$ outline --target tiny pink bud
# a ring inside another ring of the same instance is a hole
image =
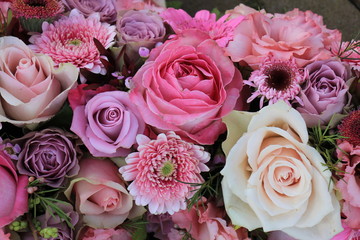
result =
[[[148,58],[149,56],[150,50],[148,48],[144,47],[140,47],[139,50],[139,55],[143,58]]]

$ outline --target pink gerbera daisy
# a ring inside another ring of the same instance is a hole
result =
[[[52,24],[45,22],[42,26],[43,34],[37,34],[32,36],[29,41],[34,44],[29,46],[36,52],[45,54],[51,57],[56,64],[65,63],[71,63],[80,68],[85,68],[95,73],[105,74],[106,70],[100,60],[100,54],[93,40],[95,37],[107,50],[114,42],[114,38],[116,34],[115,30],[115,26],[111,26],[107,23],[101,23],[99,14],[95,13],[86,18],[76,10],[71,10],[69,17],[64,17]]]
[[[178,135],[171,131],[166,134],[160,133],[154,141],[145,136],[140,134],[136,137],[139,145],[138,152],[131,153],[125,160],[127,164],[119,169],[125,181],[133,181],[128,188],[129,192],[135,199],[135,204],[144,206],[148,205],[150,214],[158,214],[167,213],[172,214],[186,208],[186,199],[192,196],[194,188],[190,183],[202,183],[203,179],[200,174],[203,171],[207,171],[210,169],[204,164],[210,160],[210,154],[205,152],[203,147],[192,144],[182,140]]]
[[[302,103],[301,99],[297,96],[301,89],[300,85],[305,79],[305,75],[303,71],[299,69],[294,60],[295,59],[287,60],[283,61],[275,58],[271,53],[264,61],[261,65],[259,70],[253,71],[249,79],[243,82],[248,85],[256,88],[255,92],[248,98],[247,102],[253,101],[256,97],[261,96],[260,101],[260,108],[262,108],[265,99],[269,100],[269,104],[273,104],[280,100],[282,100],[290,104],[289,100],[290,101],[296,99],[301,105]]]
[[[185,30],[190,29],[196,29],[203,32],[209,34],[210,38],[216,41],[220,47],[226,47],[229,41],[233,39],[234,31],[237,25],[246,17],[240,16],[236,18],[228,20],[230,14],[226,14],[222,17],[216,21],[216,14],[210,12],[206,10],[202,10],[197,12],[193,18],[189,15],[182,9],[178,9],[168,8],[160,14],[163,19],[172,27],[176,34],[179,34]]]

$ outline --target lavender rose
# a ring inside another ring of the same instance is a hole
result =
[[[94,90],[83,90],[84,85],[80,85],[79,88],[72,90],[69,94],[69,98],[70,104],[74,112],[71,128],[71,130],[79,136],[92,155],[98,157],[114,157],[125,156],[131,152],[130,149],[135,142],[136,135],[144,132],[145,124],[141,117],[136,107],[131,101],[127,92],[117,91],[110,91],[102,92],[98,89],[96,93]]]
[[[162,41],[165,35],[166,31],[163,22],[162,18],[156,13],[148,10],[141,10],[137,11],[135,10],[131,10],[124,14],[123,17],[119,19],[116,25],[117,29],[120,34],[120,43],[130,45],[133,50],[137,52],[140,47],[152,48],[158,42]]]
[[[65,177],[71,177],[77,174],[79,170],[76,138],[74,135],[59,129],[45,129],[39,132],[30,132],[23,137],[14,141],[21,145],[22,150],[19,155],[17,163],[17,167],[20,173],[38,178],[43,178],[45,182],[48,185],[52,187],[59,187],[64,183]]]
[[[333,114],[342,112],[343,108],[347,105],[351,97],[348,91],[348,87],[346,83],[350,74],[348,68],[340,62],[335,60],[326,60],[322,61],[317,61],[306,66],[304,70],[308,72],[308,76],[299,96],[303,102],[303,106],[299,106],[295,109],[299,111],[306,122],[307,127],[317,126],[318,124],[325,125],[329,123]]]
[[[117,13],[115,6],[115,0],[62,0],[63,3],[68,10],[75,9],[76,9],[81,12],[84,16],[89,17],[92,13],[96,12],[100,14],[100,21],[103,22],[113,23],[116,21]]]

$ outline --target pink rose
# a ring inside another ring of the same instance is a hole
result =
[[[153,127],[155,132],[161,132],[174,131],[185,140],[202,144],[213,144],[220,134],[226,130],[225,124],[221,122],[221,118],[231,111],[237,103],[243,83],[241,74],[234,66],[230,59],[225,56],[222,50],[213,39],[209,39],[207,34],[194,30],[187,30],[178,38],[168,41],[151,51],[149,59],[139,70],[133,78],[134,87],[130,92],[130,97],[141,111],[142,116],[145,122]]]
[[[166,1],[164,0],[115,0],[115,6],[117,11],[120,16],[124,14],[126,11],[134,9],[136,10],[140,10],[147,9],[157,12],[161,12],[166,6]]]
[[[80,161],[80,171],[76,178],[71,181],[70,185],[65,192],[66,197],[70,200],[72,191],[75,195],[75,205],[77,212],[84,215],[82,220],[89,226],[95,228],[113,228],[119,225],[125,221],[125,219],[134,217],[139,215],[139,208],[133,206],[133,199],[129,194],[121,177],[117,167],[110,159],[105,159],[85,158]]]
[[[218,208],[212,203],[207,203],[200,202],[198,206],[194,206],[189,210],[183,210],[172,215],[172,219],[174,223],[182,229],[186,229],[191,235],[193,239],[219,239],[234,240],[247,239],[247,236],[243,236],[240,238],[237,233],[233,227],[228,225],[224,219],[225,213],[223,209]]]
[[[0,108],[0,122],[9,122],[16,125],[21,125],[41,122],[49,119],[59,111],[66,99],[68,91],[75,85],[78,75],[78,70],[72,64],[66,64],[62,65],[57,69],[53,69],[53,63],[50,58],[44,55],[35,55],[26,44],[16,37],[4,37],[0,39],[0,97],[1,101]]]
[[[359,200],[360,192],[360,176],[359,172],[360,162],[360,146],[354,146],[345,140],[340,143],[336,151],[337,155],[337,158],[341,160],[340,164],[338,165],[339,169],[343,171],[338,173],[344,178],[337,181],[336,186],[340,191],[345,202],[343,206],[343,212],[347,217],[344,222],[351,228],[360,228],[360,221],[359,217],[360,211],[360,198]]]
[[[0,152],[0,174],[1,178],[0,183],[0,229],[13,221],[18,217],[27,212],[28,208],[28,195],[27,191],[28,177],[24,175],[17,176],[15,165],[12,162],[8,155],[1,151]]]
[[[329,50],[332,41],[340,42],[341,34],[338,30],[330,30],[326,28],[322,21],[322,17],[309,11],[303,12],[296,9],[284,14],[277,14],[272,18],[262,13],[257,12],[247,15],[245,20],[240,23],[235,31],[234,40],[228,44],[227,52],[234,62],[244,62],[254,69],[257,69],[266,56],[271,53],[277,58],[284,60],[294,58],[298,66],[302,67],[316,60],[322,60],[330,58],[331,54]]]
[[[112,229],[95,229],[87,227],[86,227],[85,231],[86,231],[83,235],[78,238],[80,240],[131,240],[131,234],[127,231],[124,229],[116,229],[110,228]]]
[[[88,85],[81,85],[76,89],[72,90],[69,95],[70,104],[74,112],[72,121],[71,130],[78,135],[92,154],[97,157],[110,157],[125,156],[131,152],[130,148],[135,142],[136,135],[144,132],[145,125],[135,105],[131,102],[127,92],[117,91],[107,91],[114,90],[109,87],[103,87],[96,91],[92,90],[83,90]]]

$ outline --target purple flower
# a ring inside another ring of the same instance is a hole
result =
[[[76,140],[77,139],[74,135],[58,129],[45,129],[39,132],[31,132],[19,139],[15,140],[15,142],[20,144],[22,149],[18,157],[17,166],[19,173],[44,179],[45,183],[52,187],[59,187],[64,183],[65,177],[71,177],[77,174],[79,170],[77,145]]]
[[[170,233],[171,229],[175,226],[172,220],[171,215],[167,213],[163,214],[156,215],[152,214],[148,213],[150,214],[147,214],[147,221],[149,222],[146,226],[147,232],[153,232],[156,234],[153,236],[159,239],[166,240],[170,239],[166,236]]]
[[[116,25],[117,29],[120,34],[120,43],[129,45],[137,54],[140,47],[145,47],[150,49],[154,47],[156,43],[162,41],[165,35],[166,31],[164,26],[163,21],[160,16],[156,13],[151,11],[145,10],[131,10],[124,14],[118,21]]]
[[[58,237],[55,239],[64,240],[70,240],[74,239],[74,235],[73,231],[67,224],[64,220],[59,218],[58,216],[53,214],[54,213],[48,212],[52,210],[51,209],[47,209],[44,215],[39,216],[37,219],[41,223],[41,227],[42,229],[47,228],[56,228],[58,231]],[[77,212],[73,211],[73,208],[71,204],[70,204],[60,203],[62,204],[57,204],[60,209],[70,218],[70,223],[74,226],[76,225],[79,219],[79,216]],[[44,238],[40,238],[44,240],[46,239]]]
[[[93,13],[96,12],[100,14],[100,21],[103,22],[113,23],[116,21],[117,13],[115,6],[115,0],[62,0],[63,4],[65,5],[68,10],[75,9],[76,9],[82,13],[83,15],[87,17]]]
[[[324,125],[328,124],[334,114],[341,113],[343,109],[350,101],[350,96],[346,82],[349,77],[349,69],[342,63],[338,61],[329,59],[331,60],[317,61],[306,66],[305,70],[308,74],[305,84],[303,86],[299,96],[303,104],[296,107],[296,110],[298,110],[306,121],[307,127],[317,126],[319,124]]]
[[[97,94],[87,101],[74,104],[73,109],[74,113],[71,128],[71,130],[79,136],[94,157],[112,157],[125,156],[131,152],[131,147],[135,142],[137,133],[144,133],[145,125],[136,106],[132,103],[127,92],[117,91],[106,91]]]

